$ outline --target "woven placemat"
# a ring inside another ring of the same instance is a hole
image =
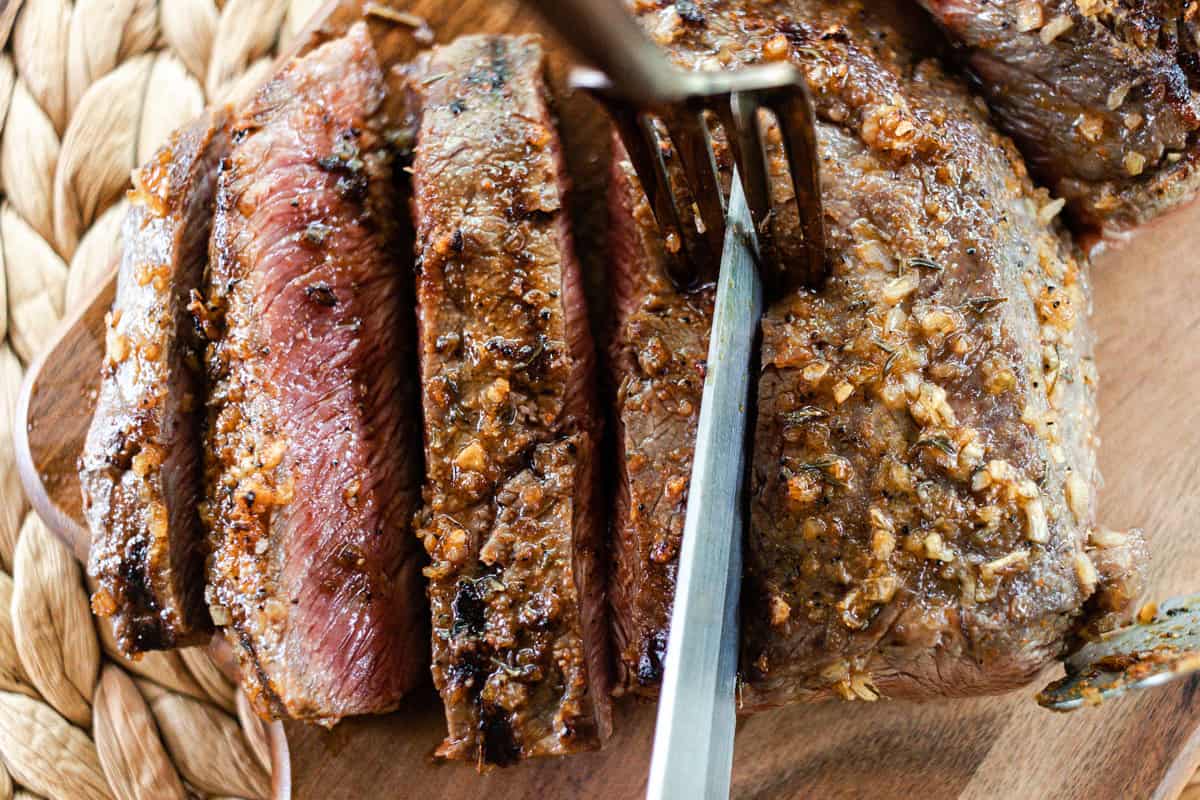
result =
[[[19,484],[9,430],[23,369],[48,341],[60,320],[78,305],[115,260],[129,172],[208,102],[220,100],[263,78],[278,47],[288,41],[320,3],[315,0],[0,0],[0,469],[0,800],[16,797],[105,798],[267,797],[271,791],[266,730],[201,649],[149,654],[135,663],[118,656],[106,625],[94,626],[82,568],[29,509]]]
[[[297,32],[321,0],[0,0],[0,461],[0,798],[107,798],[266,797],[270,791],[269,756],[264,726],[201,649],[151,654],[134,663],[117,654],[107,625],[93,625],[83,573],[68,551],[29,510],[17,477],[10,429],[23,369],[47,342],[61,319],[79,305],[116,259],[129,172],[151,154],[172,131],[208,103],[242,90],[263,78],[275,52]],[[1182,797],[1200,800],[1200,781],[1194,781]]]

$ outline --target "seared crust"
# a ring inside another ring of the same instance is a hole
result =
[[[592,351],[579,272],[568,227],[563,159],[544,95],[541,47],[531,38],[467,37],[431,52],[415,66],[413,84],[422,109],[413,171],[419,259],[418,295],[426,450],[425,505],[416,520],[432,565],[426,569],[433,615],[433,676],[446,707],[448,737],[438,750],[439,756],[503,765],[521,758],[568,753],[598,747],[610,730],[602,574],[599,570],[600,529],[593,474],[597,434]]]
[[[976,0],[920,0],[964,52],[966,62],[1004,131],[1015,137],[1034,174],[1068,202],[1077,221],[1112,233],[1131,228],[1193,197],[1200,186],[1200,172],[1197,168],[1197,130],[1200,126],[1200,99],[1193,89],[1200,81],[1200,41],[1196,38],[1200,7],[1194,0],[1055,0],[983,2]]]
[[[346,715],[387,712],[423,677],[428,663],[427,616],[420,589],[421,555],[409,527],[418,499],[420,463],[412,304],[397,227],[391,150],[385,142],[384,78],[363,24],[289,65],[231,120],[235,146],[220,175],[207,304],[195,308],[211,339],[206,514],[213,550],[208,566],[210,604],[239,658],[244,688],[259,714],[333,724]]]
[[[744,704],[754,708],[834,693],[847,698],[924,697],[1001,692],[1030,680],[1095,613],[1085,605],[1103,582],[1129,576],[1099,573],[1094,555],[1095,412],[1087,279],[1068,239],[1054,224],[1050,196],[1033,187],[1013,146],[991,130],[962,85],[908,50],[908,38],[892,5],[799,0],[767,2],[711,1],[643,10],[642,21],[686,65],[715,66],[789,57],[805,70],[816,104],[831,278],[819,292],[798,291],[774,304],[765,315],[743,608]],[[777,233],[785,237],[795,212],[781,214]]]
[[[134,174],[130,208],[122,229],[123,251],[113,309],[106,317],[106,352],[96,410],[80,462],[83,507],[92,536],[88,570],[97,583],[92,606],[98,615],[110,617],[118,647],[127,655],[200,643],[212,636],[212,624],[203,599],[204,541],[196,507],[201,491],[202,346],[187,309],[191,292],[201,287],[209,234],[217,164],[229,147],[222,112],[209,112],[177,134]]]

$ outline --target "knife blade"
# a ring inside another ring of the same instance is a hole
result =
[[[728,798],[733,754],[738,652],[738,604],[741,578],[747,431],[751,407],[753,360],[764,294],[756,264],[757,243],[739,176],[734,173],[719,275],[693,463],[647,793],[648,800],[671,798]]]

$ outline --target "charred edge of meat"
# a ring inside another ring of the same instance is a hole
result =
[[[147,556],[148,545],[143,534],[139,533],[129,541],[120,561],[119,574],[125,585],[125,593],[130,601],[149,610],[157,612],[158,604],[151,586]]]
[[[488,43],[488,57],[479,61],[471,70],[466,77],[466,84],[485,87],[498,92],[506,86],[511,77],[512,67],[508,55],[508,45],[502,38],[496,38]],[[461,113],[465,108],[456,109],[454,113]],[[461,104],[461,99],[454,102]]]
[[[161,616],[160,606],[151,584],[150,566],[147,556],[148,545],[143,534],[137,534],[128,544],[120,559],[118,570],[127,602],[137,609],[136,613],[128,613],[120,619],[118,624],[125,629],[122,638],[132,640],[138,652],[167,649],[174,645],[175,637]]]
[[[459,581],[455,597],[452,602],[453,621],[451,628],[451,636],[457,638],[463,635],[474,637],[481,636],[485,633],[487,605],[480,583],[491,575],[472,580],[465,578]]]
[[[477,698],[488,675],[488,668],[476,642],[476,646],[455,659],[449,666],[447,671],[450,685],[465,689],[470,697]]]
[[[662,681],[664,669],[668,635],[668,631],[664,629],[656,632],[642,641],[638,658],[636,675],[639,685],[646,687],[658,687]]]
[[[504,767],[517,762],[521,755],[521,749],[515,738],[515,732],[510,718],[506,711],[491,704],[485,703],[480,706],[479,724],[480,742],[479,760],[483,763]]]

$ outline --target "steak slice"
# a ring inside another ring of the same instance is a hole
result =
[[[419,533],[433,562],[426,570],[433,615],[433,677],[445,703],[448,731],[439,756],[502,765],[527,757],[562,754],[598,747],[611,730],[596,484],[593,470],[597,436],[592,345],[565,201],[567,178],[542,79],[542,51],[535,39],[473,36],[431,51],[416,66],[413,82],[421,107],[414,166],[414,200],[419,252],[418,302],[426,450],[425,503],[418,517]]]
[[[609,363],[615,395],[617,490],[611,542],[613,569],[608,583],[617,660],[616,692],[655,697],[661,682],[704,378],[713,305],[712,287],[683,293],[670,281],[662,240],[649,204],[629,162],[617,142],[609,189],[610,241],[615,322],[609,341]]]
[[[1199,41],[1195,35],[1199,5],[1181,0],[1135,0],[1131,2],[1078,2],[1074,0],[920,0],[959,46],[1002,128],[1016,139],[1034,174],[1070,203],[1071,211],[1081,223],[1114,231],[1136,225],[1193,196],[1199,185],[1196,142],[1200,119],[1200,99],[1194,91],[1200,81]]]
[[[770,306],[762,322],[762,357],[743,596],[743,702],[748,709],[834,694],[847,698],[924,697],[999,692],[1024,683],[1068,647],[1068,640],[1125,599],[1136,580],[1137,541],[1098,536],[1092,500],[1096,486],[1094,385],[1087,274],[1061,229],[1054,226],[1051,199],[1032,185],[1013,146],[991,130],[962,85],[910,50],[902,10],[889,3],[705,0],[687,7],[643,8],[641,21],[687,66],[768,58],[791,58],[804,70],[815,99],[831,279],[817,292],[798,290]],[[776,199],[794,203],[779,185]],[[776,152],[773,174],[784,173]]]
[[[208,567],[209,602],[238,656],[245,690],[260,714],[333,724],[344,716],[388,711],[422,678],[427,662],[427,616],[420,589],[421,556],[409,524],[418,505],[420,463],[413,308],[394,204],[392,153],[385,142],[384,77],[363,24],[291,63],[232,119],[234,147],[219,177],[206,322],[219,329],[207,355],[212,387],[209,415],[206,512],[213,548]]]
[[[190,293],[202,286],[217,167],[229,146],[221,113],[208,113],[179,132],[145,165],[135,172],[130,208],[122,229],[123,251],[113,309],[107,316],[106,354],[95,412],[80,463],[83,508],[92,535],[88,571],[97,582],[92,605],[98,615],[111,617],[117,644],[126,655],[205,642],[212,635],[212,623],[203,600],[204,536],[196,508],[201,494],[202,341],[195,332],[189,311]]]

